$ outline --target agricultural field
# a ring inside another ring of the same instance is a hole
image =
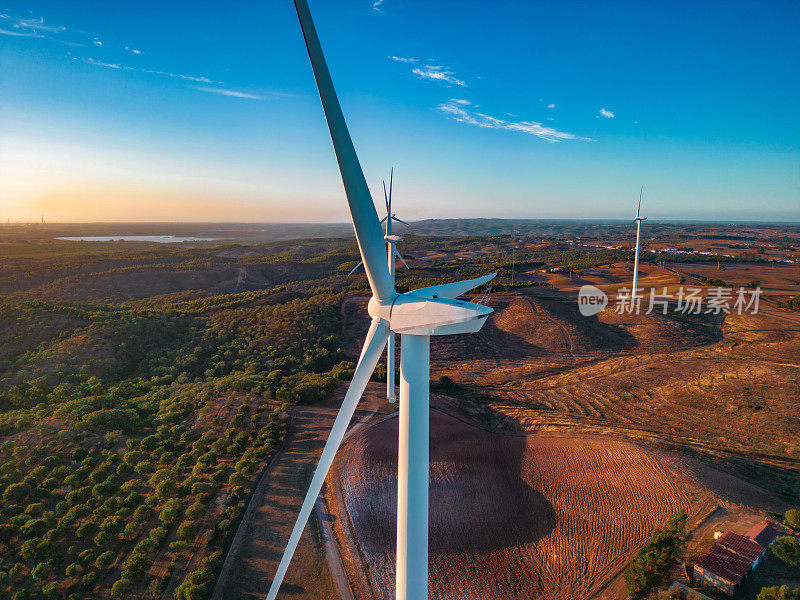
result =
[[[254,599],[264,595],[367,328],[364,274],[344,277],[359,261],[353,239],[338,237],[264,241],[269,232],[238,228],[132,226],[122,234],[166,234],[218,238],[207,242],[176,244],[66,242],[54,236],[109,233],[103,226],[8,227],[0,239],[0,598]],[[764,305],[759,315],[618,315],[612,306],[592,318],[578,315],[575,295],[588,282],[614,295],[631,279],[629,250],[576,248],[564,238],[589,233],[586,227],[536,225],[525,241],[499,235],[503,222],[489,234],[462,237],[408,236],[403,249],[412,270],[397,273],[400,290],[499,271],[487,301],[496,311],[480,334],[433,341],[431,358],[434,395],[432,457],[432,575],[437,597],[512,598],[516,588],[527,598],[616,598],[625,593],[620,572],[651,534],[684,509],[692,526],[720,502],[779,512],[798,503],[797,388],[800,348],[800,315],[785,303],[800,292],[789,265],[729,261],[723,273],[711,257],[706,262],[641,264],[640,283],[647,286],[715,285],[714,279],[745,286],[751,269],[765,285]],[[380,363],[359,420],[363,421],[344,447],[319,514],[304,536],[298,561],[289,572],[287,598],[333,597],[342,582],[332,572],[326,520],[356,598],[385,598],[379,590],[392,589],[394,411],[380,396],[387,369]]]
[[[432,599],[469,598],[538,598],[555,600],[592,597],[618,572],[653,531],[677,512],[702,506],[706,496],[682,470],[664,466],[664,455],[623,442],[596,436],[521,435],[493,434],[440,411],[431,410],[430,583]],[[390,418],[353,437],[342,451],[340,479],[346,514],[350,518],[375,598],[387,599],[393,597],[397,421]]]

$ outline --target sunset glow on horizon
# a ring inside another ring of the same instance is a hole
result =
[[[465,217],[629,219],[643,183],[652,219],[800,221],[800,121],[797,116],[800,11],[794,2],[645,5],[625,1],[611,5],[460,2],[363,2],[316,2],[312,8],[356,147],[377,204],[382,202],[381,180],[395,167],[396,199],[409,219]],[[0,220],[65,222],[114,221],[346,222],[342,186],[291,2],[243,3],[220,8],[209,3],[140,3],[132,10],[117,3],[11,2],[0,10],[0,78]]]

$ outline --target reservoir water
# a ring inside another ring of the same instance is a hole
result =
[[[143,235],[123,235],[119,236],[72,236],[58,237],[55,239],[71,241],[106,242],[117,241],[140,242],[173,243],[184,242],[214,241],[219,238],[184,237],[168,235],[153,236]]]

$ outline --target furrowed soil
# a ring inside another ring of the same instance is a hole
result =
[[[683,509],[691,510],[709,497],[680,463],[665,461],[665,454],[601,436],[506,435],[490,433],[440,411],[431,410],[430,529],[430,598],[443,600],[461,598],[574,600],[591,597],[621,570],[640,545],[671,516]],[[397,419],[392,417],[353,436],[340,453],[338,480],[346,509],[344,517],[350,521],[370,582],[370,592],[361,596],[388,599],[394,597],[396,493]]]

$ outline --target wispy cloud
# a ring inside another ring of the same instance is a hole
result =
[[[374,0],[372,6],[372,10],[378,12],[382,12],[382,4],[383,6],[385,0]]]
[[[33,31],[11,31],[0,28],[0,34],[5,35],[23,37],[36,37],[40,38],[45,36],[36,33]]]
[[[407,63],[414,63],[419,62],[419,59],[415,58],[407,57],[401,57],[397,56],[391,55],[387,58],[396,62]]]
[[[422,79],[426,79],[443,82],[452,85],[456,85],[462,87],[466,87],[466,83],[463,80],[456,78],[454,73],[439,65],[428,64],[422,67],[415,67],[412,71],[413,74]]]
[[[21,37],[34,37],[38,38],[53,37],[68,30],[65,26],[46,24],[43,18],[26,18],[16,17],[6,13],[0,13],[0,21],[4,22],[5,26],[0,29],[0,34]]]
[[[45,23],[43,18],[36,19],[32,18],[25,19],[18,19],[12,23],[12,27],[25,30],[30,30],[35,32],[58,33],[66,31],[66,27],[58,25],[50,25]],[[2,15],[8,19],[13,21],[10,15]]]
[[[453,120],[483,128],[517,131],[538,137],[549,142],[558,142],[566,140],[595,141],[590,138],[582,137],[546,126],[541,123],[533,121],[510,121],[491,116],[477,111],[470,101],[463,99],[453,99],[439,105],[437,109]]]
[[[79,46],[108,56],[110,49],[97,35],[77,30],[69,30],[63,26],[45,24],[44,18],[24,18],[0,12],[0,35],[48,38],[69,46]],[[127,65],[120,61],[84,56],[76,56],[67,50],[67,55],[72,59],[90,65],[107,69],[147,74],[186,82],[192,88],[200,91],[238,98],[257,100],[263,100],[268,96],[273,97],[288,96],[288,94],[273,91],[268,94],[253,93],[226,88],[224,82],[215,80],[203,75],[194,75]],[[141,55],[144,51],[125,45],[121,47],[126,53]],[[117,56],[123,53],[120,47],[116,47]]]
[[[609,118],[610,119],[615,118],[615,113],[605,108],[601,108],[599,111],[599,115],[605,118]]]
[[[199,91],[237,98],[257,100],[264,100],[266,96],[229,89],[218,88],[203,86],[196,86],[193,88]]]
[[[73,59],[81,61],[91,65],[115,69],[149,74],[178,79],[185,81],[196,83],[215,84],[224,84],[220,81],[216,81],[204,76],[197,76],[143,68],[138,68],[118,63],[112,63],[92,58],[91,57],[78,59],[77,57],[70,55]]]
[[[110,63],[98,60],[91,58],[87,58],[82,61],[92,65],[121,70],[135,70],[129,67],[125,67],[118,63]]]
[[[201,83],[222,84],[225,82],[216,81],[204,76],[196,76],[169,72],[157,70],[143,69],[136,69],[129,67],[127,69],[142,71],[140,72],[172,78],[180,79],[186,81]]]
[[[547,106],[548,109],[553,109],[557,106],[553,103],[549,104]]]

